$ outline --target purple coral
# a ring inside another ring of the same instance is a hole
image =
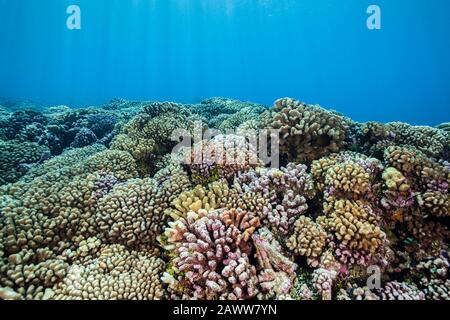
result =
[[[425,294],[418,289],[415,285],[409,284],[402,282],[392,281],[385,284],[385,285],[381,290],[381,296],[382,300],[425,300]]]
[[[269,204],[265,206],[260,214],[263,223],[265,223],[273,230],[283,235],[288,234],[293,224],[298,217],[306,212],[308,208],[307,199],[312,199],[315,194],[315,188],[311,177],[307,172],[307,167],[300,164],[296,165],[292,163],[280,169],[271,169],[259,168],[255,170],[239,174],[238,179],[242,189],[247,192],[253,192],[261,194],[267,199],[269,199]]]
[[[299,194],[294,194],[293,190],[289,190],[283,197],[281,204],[277,204],[275,208],[271,210],[266,207],[264,209],[267,214],[268,219],[270,223],[275,225],[282,234],[288,234],[292,225],[299,216],[305,213],[308,208],[305,197]]]
[[[120,181],[115,175],[105,172],[100,172],[99,174],[99,178],[95,183],[93,189],[92,194],[94,198],[99,199],[101,198],[110,192],[116,184],[120,182]]]
[[[380,203],[383,208],[389,211],[394,211],[399,209],[403,209],[412,207],[414,203],[414,194],[411,189],[405,193],[401,193],[396,191],[390,190],[385,190],[383,199],[381,197]]]
[[[244,185],[246,190],[261,192],[269,192],[271,188],[276,190],[279,192],[291,190],[298,194],[303,194],[310,198],[312,198],[315,194],[314,184],[312,178],[307,172],[307,166],[300,164],[289,163],[287,166],[279,169],[271,168],[273,169],[262,169],[255,171],[246,172],[239,175],[239,181]]]

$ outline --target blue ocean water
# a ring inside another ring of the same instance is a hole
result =
[[[337,110],[358,121],[390,121],[399,120],[415,124],[435,124],[450,120],[450,46],[448,34],[450,30],[450,0],[150,0],[0,0],[0,96],[25,98],[48,104],[63,104],[78,106],[101,104],[115,97],[143,100],[169,100],[188,103],[212,96],[222,96],[262,103],[269,105],[277,98],[289,96]],[[381,9],[382,30],[368,30],[366,7],[376,3]],[[67,7],[74,4],[81,8],[81,30],[70,30],[66,27]]]

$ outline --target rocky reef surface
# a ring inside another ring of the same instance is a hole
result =
[[[414,126],[404,123],[358,123],[334,111],[288,98],[278,100],[272,107],[222,98],[212,98],[193,105],[165,102],[136,102],[117,99],[100,106],[83,108],[33,106],[31,102],[7,102],[1,99],[0,114],[0,299],[189,299],[400,300],[450,300],[448,232],[450,209],[450,126],[448,122],[436,127]],[[280,167],[269,167],[251,147],[245,132],[263,129],[278,130]],[[178,142],[172,137],[175,131],[195,132],[201,123],[200,132],[213,128],[221,134],[195,142],[192,148],[173,151]],[[222,160],[214,163],[204,156],[200,162],[192,161],[205,150]],[[235,162],[225,156],[231,153],[241,161]]]

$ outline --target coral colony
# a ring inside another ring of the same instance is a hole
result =
[[[35,108],[0,107],[0,299],[195,299],[394,300],[450,299],[448,242],[450,162],[450,125],[445,123],[435,128],[401,123],[358,123],[336,112],[287,98],[278,100],[272,108],[221,98],[213,98],[194,105],[116,100],[95,108],[73,109],[64,106]],[[278,132],[278,138],[267,142],[278,147],[279,167],[268,164],[244,133],[264,129]],[[200,122],[200,133],[213,128],[220,134],[193,143],[192,147],[175,148],[179,142],[172,134],[178,130],[193,132]]]

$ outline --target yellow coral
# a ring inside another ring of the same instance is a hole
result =
[[[440,217],[450,216],[450,194],[436,191],[429,191],[422,194],[418,194],[417,198],[418,200],[419,206],[426,208],[430,212],[435,216]]]
[[[401,172],[397,170],[398,169],[391,167],[387,167],[384,171],[382,175],[382,179],[385,181],[386,187],[390,190],[395,191],[406,192],[410,187],[408,183],[406,183],[406,179]]]
[[[197,212],[201,209],[211,210],[223,207],[222,205],[230,194],[231,192],[226,182],[214,182],[206,187],[198,185],[192,190],[182,192],[172,203],[173,208],[166,212],[175,220],[186,215],[188,211]]]
[[[309,218],[305,216],[302,216],[296,220],[294,227],[294,234],[290,237],[286,243],[287,247],[297,254],[308,257],[317,257],[321,254],[325,244],[327,233],[323,230],[321,226],[313,221]]]
[[[409,147],[405,147],[391,146],[386,149],[384,154],[385,158],[391,166],[397,169],[402,172],[407,173],[416,172],[417,167],[420,163],[417,157],[420,153],[414,149]]]
[[[362,249],[374,253],[383,244],[385,237],[385,233],[380,229],[379,222],[379,218],[374,213],[369,204],[358,200],[354,201],[343,199],[337,200],[333,198],[329,198],[324,204],[324,212],[327,214],[318,218],[317,221],[322,227],[334,233],[338,240],[351,249]]]
[[[311,173],[316,183],[316,187],[321,191],[324,191],[326,185],[325,183],[325,179],[327,171],[337,163],[339,162],[338,154],[333,154],[329,156],[321,158],[312,162],[311,169]]]
[[[366,172],[364,168],[359,165],[355,163],[350,161],[345,161],[347,162],[337,164],[331,167],[327,172],[325,178],[325,184],[332,187],[336,190],[348,193],[354,193],[358,195],[367,193],[370,189],[370,176],[368,172]]]

